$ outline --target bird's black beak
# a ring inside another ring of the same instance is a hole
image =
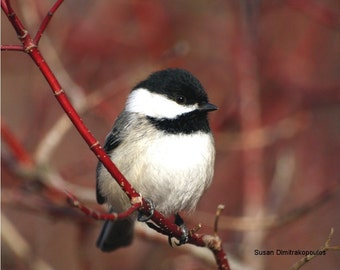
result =
[[[206,103],[199,105],[198,109],[199,111],[203,111],[207,112],[217,110],[218,108],[218,107],[210,103]]]

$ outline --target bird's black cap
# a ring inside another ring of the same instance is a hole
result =
[[[133,89],[143,88],[147,89],[152,92],[164,95],[178,103],[188,105],[197,104],[202,105],[208,103],[208,98],[206,93],[204,89],[199,80],[188,71],[183,69],[175,68],[170,68],[168,69],[162,70],[151,74],[146,80],[142,81],[136,85]]]
[[[152,73],[146,80],[142,81],[135,86],[132,91],[140,88],[144,88],[151,92],[167,96],[169,99],[173,100],[179,104],[188,105],[198,104],[197,109],[193,111],[179,115],[175,119],[147,117],[150,122],[158,129],[167,133],[176,134],[182,133],[187,134],[195,133],[199,131],[204,132],[210,132],[209,124],[207,118],[207,112],[218,109],[215,105],[209,103],[207,95],[203,87],[197,78],[196,78],[189,72],[185,70],[176,68],[170,68]]]

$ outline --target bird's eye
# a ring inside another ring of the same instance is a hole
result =
[[[181,96],[177,96],[176,98],[176,102],[179,104],[184,104],[186,102],[186,98],[185,97],[180,95]]]

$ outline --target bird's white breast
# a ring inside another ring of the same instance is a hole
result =
[[[196,205],[203,192],[211,182],[213,174],[213,170],[215,153],[212,135],[208,133],[199,132],[191,134],[164,134],[161,136],[156,132],[140,138],[132,143],[124,143],[115,150],[111,157],[118,167],[136,189],[145,198],[150,199],[155,203],[156,209],[166,215],[173,214],[183,210],[192,210]],[[116,206],[120,204],[125,206],[118,208],[124,208],[128,207],[128,201],[118,186],[111,177],[101,177],[101,190],[106,191],[109,203]]]

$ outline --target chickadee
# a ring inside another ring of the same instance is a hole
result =
[[[153,73],[145,80],[140,82],[133,88],[128,97],[125,108],[115,122],[111,131],[106,138],[104,149],[119,169],[137,191],[145,198],[153,202],[155,209],[166,216],[178,214],[182,210],[189,211],[193,210],[204,191],[211,183],[213,175],[215,155],[214,141],[207,118],[207,113],[218,108],[214,105],[209,103],[207,95],[200,82],[188,71],[181,69],[167,69]],[[119,212],[127,210],[131,205],[127,196],[101,163],[99,162],[97,167],[96,178],[96,191],[98,204],[108,203],[111,212]],[[124,220],[114,221],[106,221],[97,241],[97,246],[103,251],[112,251],[120,247],[127,246],[132,242],[134,225],[136,214]]]

